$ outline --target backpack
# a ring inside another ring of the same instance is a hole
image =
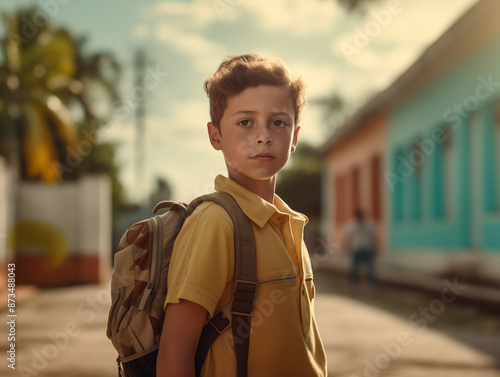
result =
[[[175,240],[186,218],[204,201],[212,201],[222,206],[230,216],[234,225],[235,259],[234,288],[230,307],[223,308],[213,315],[203,328],[196,353],[195,362],[196,375],[199,376],[201,368],[211,346],[218,336],[231,326],[233,330],[234,344],[239,377],[246,377],[251,320],[256,292],[256,271],[255,246],[251,222],[231,196],[225,193],[213,193],[196,198],[188,205],[179,202],[165,201],[158,203],[153,210],[153,216],[130,226],[121,239],[114,260],[114,268],[111,284],[111,306],[108,317],[107,336],[112,342],[119,355],[117,359],[119,376],[132,377],[156,377],[156,362],[165,313],[164,304],[167,292],[168,271]],[[166,213],[155,215],[160,209],[169,209]]]

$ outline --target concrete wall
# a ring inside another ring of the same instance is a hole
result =
[[[15,222],[11,227],[9,236],[15,239],[17,279],[19,283],[26,283],[44,286],[50,286],[85,283],[97,283],[107,278],[110,272],[111,238],[111,193],[110,182],[107,176],[98,175],[96,176],[86,176],[75,182],[65,182],[55,185],[26,182],[19,183],[18,197]]]

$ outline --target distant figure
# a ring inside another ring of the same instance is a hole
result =
[[[360,266],[366,265],[368,278],[371,287],[376,288],[378,284],[375,270],[374,261],[376,253],[376,236],[375,227],[372,221],[366,219],[362,210],[359,208],[354,211],[354,219],[347,224],[344,235],[344,245],[346,249],[350,254],[352,259],[349,280],[352,285],[356,285],[359,280],[359,274]]]

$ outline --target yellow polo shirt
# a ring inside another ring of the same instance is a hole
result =
[[[232,195],[246,215],[250,218],[255,236],[258,286],[252,323],[248,365],[249,377],[321,377],[327,374],[325,354],[314,316],[313,305],[315,292],[309,255],[303,240],[303,229],[307,221],[306,217],[290,209],[278,196],[274,196],[274,206],[230,179],[219,175],[215,181],[215,189]],[[218,310],[230,303],[233,286],[234,264],[234,231],[232,220],[222,207],[212,202],[205,202],[187,219],[175,243],[168,279],[168,292],[165,304],[178,302],[182,299],[197,303],[205,308],[211,316]],[[236,377],[236,361],[231,327],[212,344],[201,372],[201,377]]]

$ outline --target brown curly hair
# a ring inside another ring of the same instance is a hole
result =
[[[266,85],[279,86],[287,88],[292,98],[295,114],[295,125],[300,121],[300,113],[305,104],[305,90],[303,82],[300,78],[294,77],[283,62],[276,58],[265,57],[258,54],[246,54],[230,57],[222,62],[215,73],[205,80],[204,88],[209,98],[210,106],[210,114],[212,123],[220,130],[220,122],[224,112],[227,107],[227,100],[230,96],[238,94],[248,87],[254,87],[260,85]]]

